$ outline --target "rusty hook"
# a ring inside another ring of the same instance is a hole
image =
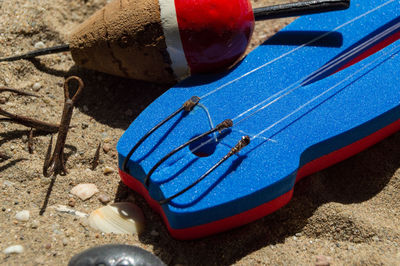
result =
[[[65,98],[63,111],[58,133],[56,144],[53,154],[50,157],[53,136],[51,138],[45,159],[43,169],[43,175],[47,177],[51,175],[64,174],[68,172],[65,166],[64,149],[69,127],[73,112],[74,105],[77,100],[80,96],[84,87],[84,83],[80,78],[75,76],[71,76],[65,80],[64,87],[64,94]],[[71,99],[69,89],[70,91],[69,82],[73,80],[78,81],[78,88],[74,95],[73,95]]]

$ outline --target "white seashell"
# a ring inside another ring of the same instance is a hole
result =
[[[20,245],[12,245],[14,246],[10,246],[6,248],[3,252],[3,253],[8,254],[16,254],[23,253],[24,251],[24,247]]]
[[[101,231],[105,233],[126,234],[138,234],[142,232],[144,228],[144,223],[145,221],[143,213],[139,207],[134,204],[127,202],[122,202],[120,203],[116,203],[102,207],[92,212],[89,217],[89,225],[93,228]]]
[[[113,173],[115,170],[111,167],[107,166],[103,169],[103,173],[106,175]]]
[[[56,207],[55,205],[55,210],[62,213],[65,213],[77,216],[81,218],[87,217],[88,215],[88,214],[78,211],[72,209],[67,207],[68,206],[62,205],[57,205]]]
[[[72,194],[78,197],[82,200],[86,200],[92,197],[95,193],[99,192],[98,188],[93,184],[79,184],[72,188],[71,193]]]
[[[35,49],[41,49],[46,48],[46,45],[41,41],[37,42],[34,44]]]
[[[17,213],[16,213],[15,217],[18,221],[22,221],[25,222],[29,220],[30,216],[30,212],[28,210],[25,210],[21,211]]]

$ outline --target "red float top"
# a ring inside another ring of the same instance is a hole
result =
[[[192,73],[197,73],[214,71],[231,66],[243,55],[249,43],[254,27],[254,17],[252,8],[249,0],[175,0],[175,5],[180,35],[185,55]]]

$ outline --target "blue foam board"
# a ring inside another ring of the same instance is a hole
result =
[[[234,69],[214,75],[199,75],[191,77],[170,89],[155,101],[135,119],[119,141],[118,146],[120,168],[130,149],[150,129],[194,95],[201,97],[201,104],[188,114],[182,113],[170,120],[147,139],[132,156],[128,164],[130,175],[143,183],[147,172],[168,152],[226,119],[234,119],[234,128],[210,136],[211,142],[205,149],[209,156],[199,157],[188,147],[179,152],[162,164],[152,175],[149,190],[150,196],[156,200],[161,200],[178,192],[193,182],[224,156],[245,135],[252,137],[252,142],[238,154],[230,158],[197,185],[162,207],[171,227],[178,229],[188,228],[209,223],[239,214],[268,202],[290,191],[295,183],[298,170],[306,164],[366,137],[400,119],[399,69],[400,63],[400,44],[397,40],[361,61],[337,72],[345,64],[398,32],[400,9],[400,1],[366,0],[353,0],[349,10],[301,17],[249,54]],[[212,141],[217,136],[218,142]]]

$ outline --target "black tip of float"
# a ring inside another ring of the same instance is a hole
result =
[[[65,45],[61,45],[47,48],[40,49],[20,55],[13,56],[2,58],[0,58],[0,62],[8,62],[15,61],[23,59],[28,59],[43,55],[45,55],[57,53],[68,51],[70,50],[70,48],[68,44],[63,44]]]
[[[311,0],[307,1],[299,2],[277,5],[265,7],[257,8],[253,10],[256,21],[297,16],[313,14],[326,12],[333,11],[344,10],[350,7],[350,0]]]

